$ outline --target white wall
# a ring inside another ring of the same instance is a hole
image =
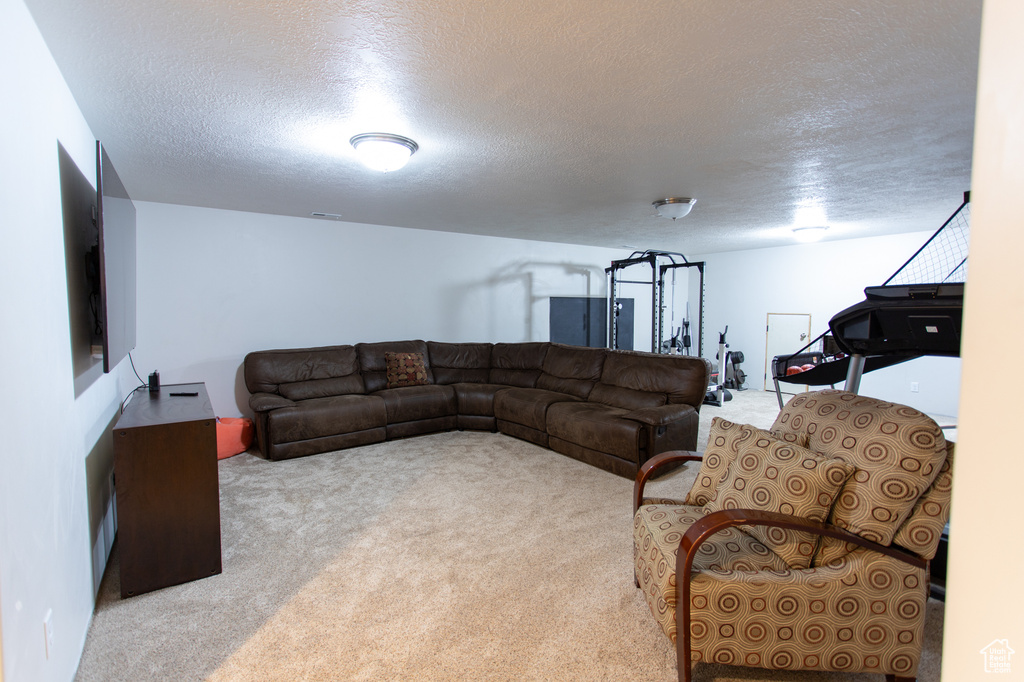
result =
[[[1024,456],[1014,426],[1021,418],[1023,402],[1014,387],[994,386],[992,339],[1007,342],[1006,355],[1018,358],[1024,337],[1024,279],[1021,257],[1024,252],[1024,217],[1019,199],[1024,183],[1024,51],[1024,4],[1017,0],[986,0],[983,12],[973,167],[971,273],[966,295],[963,348],[964,368],[950,530],[950,558],[944,640],[942,679],[951,682],[986,679],[982,649],[995,639],[1006,640],[1015,653],[1010,659],[1010,673],[990,676],[1002,680],[1024,680],[1024,595],[1020,580],[1024,569],[1024,537],[1016,524],[1024,470]]]
[[[767,313],[802,313],[811,315],[812,338],[826,331],[831,317],[847,307],[863,301],[865,287],[881,284],[923,245],[933,232],[920,232],[896,235],[693,256],[691,260],[706,260],[705,327],[705,356],[712,360],[717,352],[718,334],[729,325],[727,340],[732,351],[742,351],[745,358],[742,367],[748,376],[747,388],[759,389],[764,385]],[[860,393],[909,405],[933,414],[956,416],[959,396],[960,359],[929,357],[863,375]],[[951,197],[950,214],[959,206],[960,197]],[[910,382],[919,382],[919,393],[910,392]]]
[[[4,134],[0,139],[0,201],[5,213],[0,225],[0,318],[3,322],[4,352],[0,361],[3,444],[0,453],[0,612],[3,677],[7,682],[68,681],[75,672],[91,616],[95,591],[111,540],[103,529],[111,503],[108,483],[112,462],[109,428],[127,384],[123,363],[110,375],[100,375],[76,398],[71,358],[57,146],[60,141],[90,180],[95,178],[94,139],[22,1],[15,0],[0,7],[0,61],[3,65],[0,112]],[[43,627],[44,616],[52,609],[54,648],[47,657]]]
[[[548,341],[548,298],[552,296],[604,296],[606,287],[604,269],[614,259],[629,255],[618,250],[376,226],[142,202],[137,202],[139,232],[138,349],[133,355],[140,375],[159,369],[162,383],[205,381],[217,416],[248,414],[247,394],[240,375],[244,354],[255,350],[408,339],[444,341]]]
[[[249,414],[240,369],[245,353],[254,350],[416,338],[444,341],[520,341],[548,339],[548,297],[605,295],[607,265],[630,254],[624,251],[150,203],[137,202],[139,229],[139,345],[133,356],[142,377],[158,368],[163,382],[206,381],[218,416]],[[883,237],[714,254],[693,258],[707,261],[705,357],[714,358],[719,331],[728,323],[731,350],[743,350],[749,387],[760,387],[764,366],[767,312],[811,313],[814,335],[823,332],[833,314],[863,299],[863,287],[881,283],[928,239],[930,231]],[[864,375],[861,393],[909,404],[934,414],[957,415],[960,361],[956,358],[925,358]],[[650,287],[623,287],[623,295],[636,297],[637,349],[650,349]],[[910,392],[911,381],[919,383],[919,393]]]

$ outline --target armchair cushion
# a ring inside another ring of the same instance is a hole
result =
[[[754,573],[739,571],[701,571],[692,577],[690,599],[694,607],[690,626],[691,660],[789,670],[829,670],[915,677],[920,658],[927,598],[927,571],[860,548],[830,567],[803,571],[777,571]],[[669,625],[671,638],[676,634],[674,622]]]
[[[894,544],[909,550],[928,560],[933,559],[937,552],[941,535],[949,518],[952,486],[952,472],[955,443],[947,442],[947,457],[931,487],[925,492],[917,502],[909,517],[898,530],[893,540]]]
[[[675,641],[675,613],[677,596],[675,575],[677,555],[681,538],[692,524],[705,516],[699,507],[644,502],[634,517],[634,561],[637,579],[652,612],[664,631]],[[702,544],[693,569],[720,572],[789,571],[789,567],[779,557],[757,540],[736,528],[729,528],[714,535]]]
[[[826,390],[797,395],[788,402],[773,426],[773,431],[808,434],[808,448],[816,452],[845,461],[858,468],[838,497],[829,522],[883,545],[891,544],[898,528],[909,518],[917,501],[936,478],[946,457],[946,443],[941,431],[932,419],[912,408],[842,391]],[[843,542],[827,538],[823,542],[814,564],[823,565],[848,553],[853,548]]]
[[[754,439],[743,444],[737,457],[729,467],[714,496],[702,509],[706,513],[727,509],[752,509],[781,513],[822,522],[827,518],[836,497],[856,468],[839,460],[826,458],[802,447],[775,439],[765,432],[759,432]],[[818,536],[810,533],[767,526],[750,526],[742,529],[781,557],[791,569],[809,568],[818,544]]]
[[[776,430],[765,432],[753,426],[733,423],[716,416],[711,423],[708,442],[700,469],[686,500],[687,505],[702,507],[710,501],[731,464],[735,460],[743,446],[754,439],[760,434],[767,434],[771,436],[802,447],[807,446],[807,435],[794,431]]]

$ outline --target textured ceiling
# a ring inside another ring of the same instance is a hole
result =
[[[825,211],[831,239],[938,228],[969,189],[981,0],[520,0],[25,0],[94,132],[103,142],[133,199],[307,217],[319,210],[355,222],[597,245],[698,253],[789,244],[796,209],[814,204]],[[384,131],[409,136],[421,145],[407,167],[384,176],[358,164],[347,141],[354,133]],[[693,196],[698,200],[690,215],[674,223],[655,214],[650,202],[668,196]]]

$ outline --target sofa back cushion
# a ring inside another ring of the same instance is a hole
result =
[[[635,410],[665,405],[667,401],[665,393],[654,393],[615,386],[598,382],[593,388],[588,397],[588,402],[594,402],[630,410]]]
[[[247,354],[243,362],[243,370],[246,386],[250,393],[268,393],[281,395],[292,400],[365,393],[365,387],[359,369],[355,347],[349,345],[313,348],[258,351]]]
[[[605,403],[605,396],[614,393],[603,387],[609,387],[650,394],[661,394],[669,404],[688,404],[698,409],[706,395],[710,372],[710,365],[705,359],[695,357],[625,352],[609,353],[604,365],[600,381],[602,388],[592,400],[600,396]],[[613,405],[630,407],[613,402],[608,402]],[[618,395],[630,395],[619,390]]]
[[[587,398],[600,377],[607,352],[605,349],[591,348],[552,344],[545,357],[541,374],[537,381],[537,388],[565,393],[583,399]]]
[[[518,387],[534,388],[539,377],[546,355],[551,344],[547,342],[527,342],[525,343],[497,343],[493,345],[491,356],[491,367],[489,375],[489,383]]]
[[[488,383],[490,375],[492,344],[486,343],[455,343],[427,342],[429,357],[429,364],[433,372],[435,383],[446,384],[470,382],[475,383]]]
[[[367,392],[371,393],[388,388],[386,352],[399,353],[419,353],[423,355],[427,381],[430,385],[435,381],[430,367],[426,343],[421,340],[408,340],[395,342],[361,343],[355,345],[360,370]]]

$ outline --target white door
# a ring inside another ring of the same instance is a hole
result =
[[[772,379],[771,366],[772,357],[793,354],[806,345],[811,339],[811,314],[768,313],[766,331],[766,355],[764,389],[774,391],[775,387]],[[808,391],[808,386],[803,385],[779,382],[783,392],[793,394]]]

